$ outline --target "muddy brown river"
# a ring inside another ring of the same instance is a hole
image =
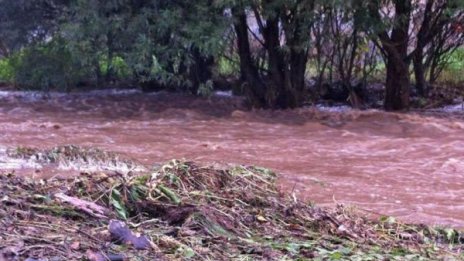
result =
[[[331,111],[327,109],[307,108],[290,111],[245,111],[239,98],[221,97],[201,99],[171,94],[144,94],[134,91],[95,91],[89,94],[51,94],[46,97],[37,93],[2,91],[0,95],[0,146],[2,150],[23,146],[43,148],[69,144],[95,147],[119,153],[148,165],[176,158],[183,158],[207,164],[214,162],[221,163],[252,164],[270,168],[280,173],[279,184],[283,190],[294,193],[300,197],[325,206],[341,203],[353,205],[367,214],[387,214],[408,222],[422,222],[430,224],[446,224],[464,228],[464,123],[462,113],[433,112],[400,114],[377,111]],[[37,166],[8,164],[10,159],[0,157],[0,168],[24,168],[34,176],[47,177],[55,174],[72,175],[64,170],[51,170]]]

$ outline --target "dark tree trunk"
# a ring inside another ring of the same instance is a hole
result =
[[[237,7],[231,10],[235,19],[234,26],[237,37],[238,52],[240,59],[241,79],[247,83],[246,92],[248,99],[254,107],[281,109],[294,108],[302,104],[305,92],[304,87],[304,83],[307,59],[307,51],[303,46],[310,40],[302,37],[302,34],[308,34],[309,25],[307,30],[300,30],[304,22],[299,20],[303,14],[295,13],[287,17],[288,12],[296,12],[298,9],[283,11],[279,8],[275,8],[274,15],[268,16],[264,22],[257,8],[254,5],[252,8],[263,38],[263,47],[266,52],[267,64],[268,67],[266,72],[259,70],[252,57],[250,49],[247,20],[245,9]],[[285,52],[281,46],[281,40],[285,39],[285,46],[289,51]],[[285,38],[282,38],[282,32],[285,32]]]
[[[277,17],[273,17],[266,20],[266,24],[265,29],[263,33],[265,43],[265,47],[267,51],[268,55],[269,75],[270,80],[267,84],[266,98],[271,107],[276,108],[283,108],[287,107],[287,93],[284,91],[289,88],[288,85],[289,85],[285,80],[285,74],[282,54],[280,51],[280,42],[279,25],[279,21]]]
[[[235,19],[234,24],[234,28],[237,38],[237,44],[240,61],[240,66],[241,80],[245,85],[245,92],[248,100],[252,107],[268,107],[265,98],[265,86],[260,78],[259,73],[251,54],[248,32],[248,27],[246,14],[244,8],[233,8],[232,11]]]
[[[384,50],[387,55],[387,61],[386,90],[384,106],[386,110],[391,111],[409,109],[410,88],[409,67],[408,55],[409,29],[411,9],[411,0],[395,0],[395,23],[390,38],[386,31],[379,33],[379,38],[382,44]],[[376,16],[379,17],[378,10],[374,10]]]
[[[405,109],[409,107],[409,89],[410,83],[408,65],[402,60],[397,59],[389,55],[386,67],[387,71],[386,80],[386,89],[385,102],[384,106],[387,111],[392,111],[401,110]]]
[[[192,47],[190,51],[190,55],[192,56],[193,62],[189,67],[189,73],[188,77],[192,83],[192,91],[195,95],[197,93],[201,83],[203,84],[212,79],[212,66],[214,63],[214,58],[211,56],[206,56],[200,52],[200,50],[196,47]]]
[[[426,95],[427,91],[427,82],[425,76],[425,70],[423,60],[424,59],[423,54],[423,49],[421,49],[423,48],[417,49],[413,59],[414,73],[416,82],[415,85],[419,96],[423,97]]]
[[[305,96],[305,78],[306,66],[308,58],[307,51],[304,47],[309,39],[305,39],[302,34],[309,32],[303,31],[301,27],[303,23],[300,20],[301,13],[293,13],[297,10],[291,10],[291,18],[286,17],[285,11],[282,17],[271,17],[267,19],[265,29],[263,34],[268,55],[268,59],[271,83],[268,89],[267,97],[273,107],[282,109],[291,108],[295,108],[303,103]],[[281,40],[280,21],[283,21],[283,28],[285,35],[285,46],[289,49],[288,53],[283,52],[280,43]],[[309,30],[310,26],[306,29]]]
[[[10,52],[6,44],[1,40],[0,41],[0,58],[8,58],[10,54]]]
[[[425,76],[424,53],[424,49],[427,44],[431,39],[430,38],[432,28],[431,27],[431,23],[433,10],[432,9],[434,0],[427,0],[424,11],[423,18],[420,29],[417,35],[417,40],[416,47],[413,59],[414,73],[415,74],[416,86],[419,96],[425,96],[427,89],[427,82]]]
[[[291,94],[292,98],[290,102],[291,107],[295,107],[301,105],[304,101],[306,95],[305,86],[305,80],[306,66],[308,61],[308,57],[307,48],[303,48],[308,40],[302,34],[302,25],[305,23],[297,18],[293,21],[293,28],[290,35],[287,31],[287,44],[290,48],[290,71]],[[311,30],[311,25],[306,30]]]
[[[306,96],[305,89],[305,78],[307,59],[307,53],[304,51],[296,50],[292,50],[291,53],[291,76],[290,76],[293,93],[292,94],[292,99],[291,104],[295,107],[300,105],[304,102],[305,94]]]
[[[430,66],[429,79],[429,83],[433,85],[438,79],[439,74],[438,71],[438,60],[433,58]]]
[[[96,83],[96,87],[100,87],[102,85],[103,81],[103,76],[100,68],[100,64],[98,60],[96,59],[93,60],[93,64],[96,80],[95,85]]]
[[[114,57],[114,51],[113,40],[114,40],[112,32],[108,32],[107,37],[107,46],[108,50],[107,57],[108,61],[106,71],[106,76],[105,74],[106,81],[110,81],[111,79],[114,75],[113,61]]]

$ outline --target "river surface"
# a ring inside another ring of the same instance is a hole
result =
[[[355,206],[367,214],[387,214],[407,222],[422,222],[430,224],[446,224],[464,228],[464,123],[461,110],[400,114],[377,111],[356,111],[347,109],[307,108],[290,111],[248,111],[242,108],[240,98],[232,98],[223,93],[209,99],[201,99],[171,94],[145,94],[135,91],[114,91],[96,91],[86,94],[64,94],[52,93],[47,96],[41,94],[6,91],[0,92],[0,151],[21,146],[35,147],[45,149],[60,145],[72,144],[112,151],[137,160],[146,166],[176,158],[183,158],[207,164],[211,162],[260,165],[280,172],[279,185],[285,191],[295,193],[298,197],[326,206],[342,203]],[[73,175],[61,169],[48,169],[43,166],[18,162],[12,159],[0,157],[0,168],[21,168],[31,175],[45,177],[56,174]]]

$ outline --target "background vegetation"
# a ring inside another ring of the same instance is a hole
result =
[[[310,98],[326,97],[331,99],[348,100],[354,107],[362,107],[370,81],[384,81],[384,107],[388,110],[401,110],[410,107],[411,94],[426,98],[431,96],[432,86],[444,83],[456,85],[463,81],[464,41],[464,0],[416,0],[332,1],[250,0],[233,1],[225,0],[174,1],[162,0],[151,1],[129,0],[22,0],[18,1],[0,0],[0,81],[21,88],[46,90],[55,89],[67,90],[82,87],[101,87],[117,84],[140,86],[145,90],[176,89],[206,96],[215,88],[230,88],[246,96],[250,106],[264,108],[292,108],[307,103]]]

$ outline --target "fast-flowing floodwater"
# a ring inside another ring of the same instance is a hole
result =
[[[273,169],[280,173],[279,185],[285,190],[322,205],[328,205],[340,203],[353,204],[368,214],[379,213],[391,215],[408,222],[425,222],[431,224],[448,224],[464,228],[464,122],[459,112],[440,112],[399,114],[377,111],[327,110],[308,108],[289,111],[245,111],[240,104],[240,98],[214,97],[207,100],[172,94],[145,94],[134,91],[96,91],[88,94],[61,94],[53,93],[46,96],[36,93],[0,92],[0,152],[19,146],[46,148],[69,144],[99,148],[119,153],[147,165],[176,158],[182,158],[207,163],[215,162],[259,165]],[[26,166],[32,175],[47,176],[54,174],[72,175],[68,172],[32,164],[23,164],[18,160],[0,157],[0,168],[18,168]]]

